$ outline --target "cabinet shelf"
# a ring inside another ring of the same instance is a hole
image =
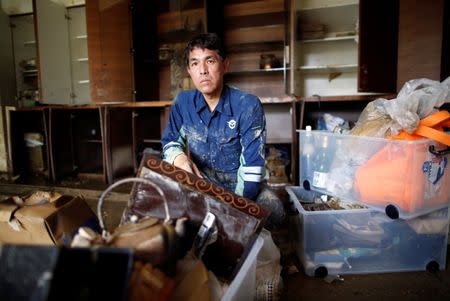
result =
[[[171,32],[166,32],[158,34],[158,39],[160,43],[169,44],[184,43],[188,40],[202,32],[198,30],[197,30],[178,29],[180,30],[169,31]]]
[[[304,2],[300,11],[316,10],[320,9],[324,9],[336,7],[342,7],[347,6],[358,5],[359,1],[357,0],[347,0],[327,1],[314,1],[310,0],[308,1],[304,1]]]
[[[260,100],[263,105],[267,105],[286,104],[290,104],[289,105],[296,101],[295,97],[284,95],[286,96],[276,97],[259,97]]]
[[[22,71],[23,75],[23,77],[36,77],[37,75],[38,70],[36,69],[31,69],[29,70],[24,70]]]
[[[146,143],[161,143],[161,140],[159,139],[143,139],[143,142]]]
[[[292,140],[287,138],[269,138],[271,139],[267,139],[266,143],[269,144],[288,144],[292,143]]]
[[[348,95],[326,96],[322,96],[318,95],[303,97],[299,98],[300,101],[307,102],[334,102],[338,103],[359,102],[368,102],[373,100],[376,98],[380,98],[391,99],[396,97],[396,94],[375,93],[371,93],[365,92],[367,93],[360,93],[353,95]]]
[[[301,66],[297,69],[301,72],[312,72],[324,73],[337,72],[356,72],[358,67],[357,64],[341,64],[343,65],[339,65],[309,66]]]
[[[25,46],[34,46],[36,45],[36,41],[34,40],[29,40],[31,41],[26,41],[22,44]]]
[[[353,34],[354,35],[339,36],[335,33],[321,39],[311,39],[299,40],[303,43],[313,43],[328,42],[339,41],[352,40],[356,42],[357,36]]]
[[[224,37],[225,44],[228,45],[250,43],[275,42],[279,42],[284,40],[284,35],[285,33],[283,24],[275,24],[271,25],[250,27],[247,27],[225,31]]]
[[[227,73],[225,74],[232,75],[246,75],[250,74],[269,73],[276,73],[286,71],[289,69],[285,68],[272,68],[270,69],[258,69],[246,70],[242,70],[230,71]]]
[[[92,143],[101,144],[102,142],[102,140],[100,139],[81,139],[80,142],[83,143]]]
[[[284,43],[281,39],[280,41],[263,42],[243,43],[237,44],[233,44],[229,45],[227,49],[229,53],[233,53],[254,52],[259,52],[257,53],[272,51],[276,50],[283,49],[284,45]]]

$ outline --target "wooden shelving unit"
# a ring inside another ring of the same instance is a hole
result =
[[[292,50],[294,67],[293,72],[293,93],[298,96],[323,95],[334,95],[357,94],[358,54],[357,31],[359,19],[359,10],[358,1],[322,1],[294,1],[294,11],[295,17],[291,29],[294,36]]]
[[[292,180],[292,167],[297,160],[292,156],[293,150],[292,138],[293,132],[292,116],[293,97],[289,98],[286,92],[286,78],[290,67],[287,62],[285,50],[287,29],[285,4],[285,0],[272,0],[268,1],[242,1],[237,3],[232,1],[225,1],[224,10],[224,42],[229,52],[228,57],[230,61],[230,69],[225,78],[226,83],[258,96],[263,104],[266,117],[267,140],[267,148],[274,147],[284,156],[289,157],[290,164],[286,167],[286,174]],[[267,69],[260,67],[265,65],[263,55],[275,57],[272,67]]]
[[[80,106],[67,106],[53,105],[42,107],[36,107],[18,108],[9,110],[13,174],[24,182],[37,176],[43,178],[50,183],[60,183],[68,179],[80,179],[88,178],[104,184],[112,183],[118,179],[135,175],[145,149],[151,148],[155,151],[161,151],[161,135],[167,120],[171,102],[163,101],[145,102],[95,104]],[[39,149],[40,157],[30,157],[28,153],[30,149],[23,138],[26,133],[35,133],[41,135],[43,145]],[[28,160],[34,159],[44,162],[42,170],[33,170]]]

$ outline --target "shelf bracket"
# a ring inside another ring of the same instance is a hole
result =
[[[329,72],[328,81],[330,82],[336,78],[342,75],[342,72],[331,72],[330,74]]]

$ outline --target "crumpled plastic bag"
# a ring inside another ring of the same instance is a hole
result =
[[[318,119],[317,125],[317,129],[320,130],[324,130],[339,133],[346,133],[350,130],[349,122],[342,118],[328,113],[324,113],[322,117]]]
[[[410,133],[414,132],[418,125],[420,120],[437,111],[446,101],[450,101],[450,76],[446,80],[440,82],[424,78],[411,80],[405,83],[395,99],[389,100],[381,98],[376,99],[368,104],[361,114],[355,126],[351,131],[351,134],[361,136],[385,137],[388,135],[397,135],[402,129]]]
[[[265,229],[263,229],[260,234],[264,241],[262,248],[257,257],[256,272],[256,295],[254,299],[258,301],[275,301],[280,300],[283,284],[281,274],[281,266],[280,261],[281,255],[279,250],[273,240],[270,232]]]

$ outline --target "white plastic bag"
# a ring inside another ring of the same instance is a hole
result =
[[[411,133],[417,128],[419,121],[432,113],[436,112],[447,100],[450,100],[450,77],[441,83],[425,78],[411,80],[405,83],[395,99],[389,100],[379,98],[369,103],[363,111],[351,133],[355,135],[359,135],[379,137],[384,137],[387,135],[397,135],[401,129]]]
[[[269,231],[263,229],[260,235],[264,240],[263,246],[258,255],[256,269],[256,295],[255,300],[260,301],[272,301],[279,300],[282,288],[281,268],[280,261],[280,253],[278,248],[275,244]]]

